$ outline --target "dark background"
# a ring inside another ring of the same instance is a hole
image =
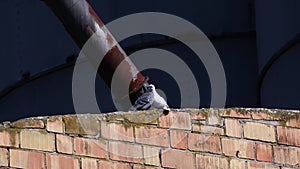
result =
[[[220,56],[225,70],[227,81],[227,107],[258,107],[292,109],[299,109],[300,83],[299,77],[300,47],[298,38],[300,22],[300,0],[188,0],[182,1],[166,0],[162,1],[152,0],[132,0],[128,1],[120,0],[88,0],[91,4],[103,21],[107,23],[122,16],[139,12],[161,12],[173,14],[183,18],[198,26],[210,39]],[[69,114],[74,112],[71,89],[73,67],[72,63],[80,51],[59,21],[45,4],[38,0],[0,0],[1,33],[0,48],[0,121],[11,120],[27,117],[43,115]],[[128,54],[140,49],[146,48],[149,43],[160,44],[155,47],[169,50],[181,57],[190,67],[198,81],[201,97],[201,107],[209,107],[211,97],[209,79],[204,66],[188,48],[179,42],[175,42],[171,44],[164,44],[166,37],[145,34],[133,37],[120,43]],[[166,93],[170,107],[179,107],[178,87],[170,76],[157,70],[148,70],[143,73],[151,77],[151,81]],[[109,112],[115,109],[110,99],[110,92],[99,77],[96,82],[97,87],[96,91],[99,104],[102,112]],[[167,77],[165,81],[161,79]]]

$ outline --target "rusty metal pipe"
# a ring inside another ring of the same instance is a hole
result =
[[[132,103],[142,94],[142,84],[147,80],[138,70],[136,75],[135,76],[131,70],[137,70],[137,69],[133,64],[128,62],[128,58],[125,60],[127,56],[123,50],[114,39],[111,33],[107,29],[101,20],[86,0],[43,0],[59,19],[62,23],[67,31],[72,37],[79,47],[82,48],[89,38],[100,29],[106,37],[100,37],[97,41],[100,49],[109,48],[101,63],[99,68],[98,73],[109,87],[111,87],[112,76],[114,75],[116,69],[123,60],[125,62],[124,66],[122,63],[122,69],[121,73],[117,77],[119,82],[124,82],[130,78],[131,82],[129,88],[129,96]],[[127,93],[113,93],[117,99],[123,98]]]

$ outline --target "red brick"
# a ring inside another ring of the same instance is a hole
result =
[[[248,169],[279,169],[279,167],[273,165],[261,163],[253,162],[251,162],[249,160],[248,165]]]
[[[178,130],[172,130],[171,129],[170,134],[171,147],[179,149],[186,149],[187,141],[186,133],[184,131]]]
[[[275,163],[285,164],[292,165],[299,165],[300,163],[300,149],[298,148],[292,148],[284,147],[274,146],[274,157]]]
[[[64,131],[64,124],[62,120],[62,117],[49,117],[51,118],[47,119],[47,131],[52,132],[59,133],[63,133]]]
[[[29,119],[22,119],[15,122],[11,124],[13,126],[11,127],[18,128],[44,128],[45,126],[43,121],[39,119],[33,119],[27,118]]]
[[[0,166],[8,166],[8,150],[3,148],[0,148]]]
[[[168,133],[166,129],[153,128],[147,127],[137,127],[135,130],[136,138],[136,142],[139,143],[150,145],[154,145],[164,147],[168,147],[169,145],[168,137]]]
[[[92,115],[90,114],[86,115],[74,115],[70,116],[70,115],[62,117],[65,124],[65,132],[69,134],[89,135],[95,135],[99,134],[100,128],[100,124],[98,120],[97,115]]]
[[[222,111],[222,116],[225,117],[241,118],[246,119],[250,119],[251,117],[251,116],[250,112],[247,112],[243,110],[239,111],[240,110],[229,109],[225,109],[223,110]]]
[[[215,153],[220,154],[221,149],[220,140],[218,136],[208,135],[191,133],[188,136],[188,147],[190,150],[197,151],[201,151]]]
[[[185,151],[169,150],[163,150],[162,153],[162,167],[179,168],[183,168],[190,169],[194,168],[194,158],[192,153],[184,152]]]
[[[80,155],[92,157],[101,158],[106,158],[107,153],[106,152],[106,143],[100,140],[89,139],[81,138],[75,138],[74,141],[74,152],[76,155]]]
[[[123,163],[114,162],[104,161],[99,161],[99,168],[97,169],[131,169],[131,166],[129,164]]]
[[[47,151],[51,152],[55,150],[55,135],[52,133],[48,133],[43,130],[23,130],[22,132],[21,130],[20,136],[21,148],[30,149],[36,150]]]
[[[196,168],[199,169],[204,169],[208,168],[215,169],[228,169],[228,162],[226,158],[222,158],[213,156],[209,156],[201,155],[197,154],[196,157]]]
[[[143,146],[144,156],[145,164],[157,166],[161,165],[160,164],[159,155],[159,151],[160,149],[156,147]]]
[[[202,120],[206,120],[207,114],[206,112],[200,112],[196,113],[191,113],[191,119],[193,120],[197,120],[201,121]]]
[[[46,161],[47,169],[62,169],[66,168],[75,169],[80,169],[80,167],[79,160],[75,158],[59,155],[56,155],[48,154],[46,156]]]
[[[225,120],[226,130],[226,135],[230,136],[235,137],[241,138],[242,136],[242,129],[241,124],[238,120],[232,119],[227,119]]]
[[[246,162],[243,160],[235,159],[231,159],[230,162],[230,169],[242,169],[246,168]]]
[[[109,145],[110,155],[110,159],[120,161],[129,162],[142,163],[143,156],[142,153],[142,147],[139,145],[130,144],[126,143],[118,142],[110,142]]]
[[[293,117],[286,122],[286,126],[298,128],[300,128],[300,115],[298,114],[297,113],[296,117]]]
[[[224,138],[222,140],[222,144],[223,152],[226,156],[230,156],[246,158],[254,159],[254,143],[249,141],[239,140]]]
[[[21,168],[35,169],[39,169],[44,168],[44,154],[42,153],[26,151],[10,149],[10,167]]]
[[[224,135],[224,129],[222,128],[211,126],[197,124],[193,124],[192,127],[192,131],[204,133],[211,134],[220,135]]]
[[[300,146],[300,129],[289,128],[278,126],[277,129],[277,134],[278,142],[284,144],[296,146]]]
[[[56,143],[57,151],[61,153],[72,154],[73,152],[73,138],[71,137],[58,134],[56,136]]]
[[[256,159],[259,161],[272,162],[272,146],[269,144],[256,143]]]
[[[107,123],[103,121],[101,123],[101,131],[102,137],[108,139],[124,141],[128,141],[132,142],[134,141],[133,128],[131,127],[126,127],[125,129],[124,125],[113,123]]]
[[[244,124],[244,137],[247,138],[251,139],[264,141],[271,142],[276,142],[275,134],[275,130],[274,126],[270,125],[263,124],[259,123],[248,122]]]
[[[84,158],[81,159],[82,163],[82,169],[96,169],[97,167],[97,163],[98,163],[96,159]]]
[[[17,130],[13,129],[7,129],[0,131],[0,146],[11,147],[19,147],[19,134]]]
[[[135,165],[134,164],[133,169],[161,169],[159,167],[155,167],[151,166],[152,167],[148,166]]]
[[[279,120],[279,118],[274,116],[276,114],[272,115],[270,111],[270,113],[268,112],[269,113],[263,112],[253,112],[252,114],[252,118],[255,120]]]
[[[162,127],[167,128],[178,129],[191,130],[191,118],[189,113],[185,112],[171,112],[166,116],[162,115],[159,119],[159,126]]]

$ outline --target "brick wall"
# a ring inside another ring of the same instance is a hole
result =
[[[0,164],[1,168],[56,169],[60,168],[65,169],[90,169],[143,169],[166,168],[177,168],[192,169],[196,168],[225,169],[240,169],[244,168],[251,169],[279,169],[300,168],[300,116],[299,112],[258,109],[211,109],[191,110],[172,110],[169,115],[164,115],[159,111],[133,112],[124,112],[96,115],[91,114],[47,117],[42,117],[23,119],[13,123],[5,122],[0,125]]]

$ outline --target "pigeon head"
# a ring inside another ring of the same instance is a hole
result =
[[[146,83],[144,83],[143,86],[144,92],[151,92],[155,90],[155,86],[151,84],[150,85]]]
[[[156,87],[152,84],[150,84],[149,87],[150,88],[154,90],[155,88]]]
[[[155,90],[155,86],[151,84],[148,86],[147,86],[146,90],[147,92],[151,92]]]

